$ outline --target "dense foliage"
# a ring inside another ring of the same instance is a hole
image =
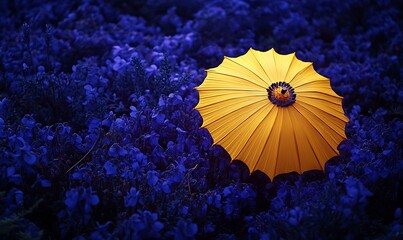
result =
[[[96,0],[74,1],[19,0],[0,2],[0,239],[130,239],[153,238],[184,239],[201,238],[226,239],[391,239],[403,237],[403,167],[402,146],[403,64],[402,2],[397,0],[367,0],[335,1],[331,0],[269,1],[246,0],[188,1],[121,1]],[[200,129],[202,118],[194,108],[198,101],[198,92],[193,88],[203,81],[205,69],[219,65],[224,55],[237,56],[246,52],[250,47],[260,50],[274,48],[281,53],[297,52],[299,59],[313,62],[318,72],[330,78],[334,90],[344,97],[343,106],[350,121],[346,127],[348,139],[339,145],[340,155],[328,161],[325,171],[311,171],[301,175],[294,173],[281,175],[271,180],[261,172],[249,173],[245,165],[236,161],[231,164],[228,154],[219,146],[211,146],[213,140],[206,129]]]

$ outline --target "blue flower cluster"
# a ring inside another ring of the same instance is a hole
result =
[[[203,1],[123,1],[95,0],[73,1],[20,0],[0,2],[0,144],[0,239],[302,239],[397,239],[403,237],[403,113],[403,68],[402,2],[393,0],[372,1],[368,0],[336,1],[332,0],[270,1],[225,0]],[[344,98],[343,105],[350,122],[346,126],[347,139],[339,145],[340,155],[329,160],[324,171],[284,174],[272,179],[260,172],[250,173],[244,163],[237,161],[231,162],[228,154],[221,146],[212,146],[212,138],[206,129],[200,129],[202,118],[194,108],[198,101],[198,92],[193,89],[204,81],[205,69],[219,65],[224,55],[234,57],[245,53],[250,47],[261,50],[274,48],[281,53],[297,52],[299,59],[313,62],[318,72],[330,78],[332,87]]]

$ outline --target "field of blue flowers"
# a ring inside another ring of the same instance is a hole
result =
[[[170,0],[130,1],[95,0],[73,1],[19,0],[0,2],[0,239],[294,239],[403,239],[403,112],[403,32],[403,2],[398,0],[361,0],[341,1],[325,0],[273,1],[256,0],[178,1]],[[250,47],[264,51],[273,47],[282,54],[296,52],[300,59],[313,62],[318,72],[330,78],[334,90],[344,98],[343,106],[350,121],[346,126],[347,139],[339,145],[340,155],[329,160],[324,171],[285,174],[272,179],[260,172],[250,173],[243,163],[236,161],[230,164],[230,157],[221,146],[211,146],[212,139],[207,129],[200,129],[202,118],[195,108],[199,96],[194,87],[200,85],[205,76],[204,70],[219,65],[224,55],[234,57],[245,53]]]

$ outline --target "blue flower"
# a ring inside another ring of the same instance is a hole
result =
[[[303,218],[303,214],[304,214],[301,208],[299,207],[295,207],[289,211],[289,219],[288,219],[291,225],[296,226],[301,222]]]
[[[64,202],[66,205],[70,210],[74,210],[76,207],[78,203],[79,199],[79,191],[77,189],[73,189],[66,192],[66,198]]]
[[[285,204],[283,200],[279,197],[275,197],[271,202],[270,206],[273,211],[279,211],[283,210],[284,206],[285,208]]]
[[[344,198],[345,202],[352,205],[357,204],[362,204],[366,203],[367,196],[368,197],[374,195],[366,188],[362,182],[357,179],[353,177],[348,177],[344,182],[346,190],[347,195]]]
[[[115,176],[117,171],[116,167],[112,162],[109,161],[105,162],[105,163],[103,167],[106,171],[106,174],[111,176]]]
[[[4,137],[5,136],[4,127],[5,123],[4,119],[0,117],[0,138]]]
[[[131,187],[130,191],[127,194],[124,198],[124,203],[125,207],[135,207],[137,204],[139,199],[140,193],[135,187]]]
[[[137,239],[143,239],[160,238],[161,235],[160,232],[165,226],[158,220],[158,214],[147,211],[140,211],[134,214],[127,220],[122,223],[117,229],[121,235],[122,239]]]
[[[168,181],[164,181],[161,186],[161,187],[163,191],[163,192],[167,194],[171,192],[171,188],[169,183]]]
[[[29,165],[33,165],[36,163],[37,159],[36,155],[31,151],[31,147],[22,137],[12,136],[11,138],[10,136],[10,141],[14,148],[14,153],[10,154],[16,159],[17,163],[22,158],[25,163]]]
[[[207,203],[210,205],[212,205],[216,207],[216,208],[220,208],[222,206],[221,201],[221,195],[219,194],[211,194],[213,195],[209,195],[207,199]]]
[[[123,148],[118,145],[120,144],[115,143],[110,147],[108,152],[109,156],[113,157],[124,156],[129,152]]]
[[[130,115],[131,117],[136,118],[138,115],[138,111],[136,107],[132,106],[130,106],[130,111],[131,109]]]
[[[18,205],[16,206],[23,207],[24,201],[24,193],[20,190],[16,189],[14,192],[15,199],[15,203]]]
[[[198,230],[198,226],[189,219],[185,220],[184,219],[180,219],[177,223],[176,228],[175,226],[174,238],[177,239],[193,239],[195,236]]]
[[[64,202],[65,204],[72,213],[80,213],[78,214],[89,213],[91,210],[91,206],[96,206],[99,202],[99,197],[95,194],[94,193],[91,188],[84,188],[80,187],[82,188],[74,188],[66,192],[66,197]],[[84,211],[85,212],[81,213],[80,212],[84,210]]]
[[[174,106],[181,104],[183,101],[182,97],[179,95],[171,93],[170,95],[169,93],[168,100],[170,103],[171,104]]]
[[[35,122],[36,124],[34,117],[33,119],[32,115],[25,115],[23,119],[21,121],[25,127],[27,127],[28,130],[33,130],[31,129],[35,126]]]
[[[154,120],[155,118],[156,123],[160,125],[163,124],[164,121],[166,116],[164,116],[166,115],[159,112],[157,112],[153,114],[152,117]]]
[[[48,188],[52,186],[52,183],[50,181],[46,179],[42,176],[38,174],[37,175],[37,182],[41,184],[40,185],[44,188]]]
[[[153,171],[148,171],[147,174],[147,181],[148,185],[152,187],[155,186],[155,185],[158,181],[158,174],[157,172],[152,170]]]
[[[108,230],[108,229],[112,224],[112,222],[110,221],[105,222],[107,223],[101,224],[97,222],[97,226],[96,230],[91,233],[90,235],[90,239],[107,239],[111,238],[111,234]]]

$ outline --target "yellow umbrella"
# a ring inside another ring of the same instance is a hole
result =
[[[197,87],[200,99],[196,108],[200,113],[203,119],[203,127],[207,128],[211,134],[215,144],[219,144],[227,150],[233,160],[237,159],[245,162],[251,173],[256,170],[260,170],[272,178],[279,174],[295,171],[299,173],[313,169],[323,170],[327,160],[338,154],[337,146],[345,137],[345,124],[348,120],[342,109],[342,97],[338,96],[331,88],[329,79],[319,74],[315,71],[311,62],[303,62],[296,57],[295,53],[284,55],[276,53],[273,48],[265,52],[250,49],[246,54],[235,58],[225,57],[222,63],[218,67],[207,70],[207,75],[203,83]]]

